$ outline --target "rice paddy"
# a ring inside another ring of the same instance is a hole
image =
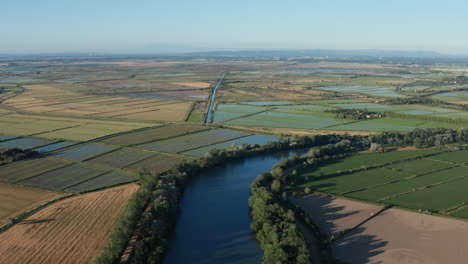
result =
[[[196,156],[201,156],[210,151],[214,149],[223,149],[230,148],[234,146],[241,146],[244,144],[257,145],[255,144],[262,145],[263,145],[270,141],[276,141],[278,138],[270,136],[258,135],[250,135],[252,136],[248,136],[237,139],[224,142],[195,149],[190,151],[184,152],[181,153],[185,155]]]
[[[238,138],[250,135],[245,133],[227,130],[214,129],[209,131],[200,132],[178,137],[154,142],[136,146],[136,147],[155,151],[175,153],[186,151],[197,148],[226,141],[237,138]]]
[[[18,184],[27,186],[32,187],[55,190],[61,190],[66,188],[77,184],[102,174],[106,172],[106,171],[92,167],[79,164],[74,164],[69,166],[58,169],[35,176],[27,179],[18,183]]]
[[[68,149],[60,151],[53,153],[53,157],[54,156],[75,161],[83,160],[88,159],[90,158],[109,151],[113,149],[112,147],[100,144],[85,144],[87,145],[83,145]]]

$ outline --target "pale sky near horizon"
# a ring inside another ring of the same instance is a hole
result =
[[[118,52],[137,51],[150,45],[154,48],[168,49],[172,48],[187,49],[193,47],[213,50],[238,49],[381,49],[404,50],[430,50],[455,54],[468,54],[468,19],[466,15],[468,8],[468,1],[450,0],[446,1],[428,0],[391,0],[385,1],[373,0],[331,0],[325,1],[303,0],[238,0],[234,1],[210,0],[92,0],[0,0],[0,53],[59,52],[81,51]]]

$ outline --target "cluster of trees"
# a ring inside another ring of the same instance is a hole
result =
[[[310,252],[304,238],[297,228],[295,215],[294,211],[286,209],[281,205],[282,201],[277,194],[281,188],[276,185],[276,181],[271,173],[266,173],[259,176],[254,182],[251,187],[251,196],[249,200],[253,221],[250,227],[256,232],[256,236],[264,253],[262,260],[263,263],[302,264],[310,263]]]
[[[399,97],[392,98],[385,100],[386,105],[387,104],[425,104],[432,105],[441,104],[445,103],[439,100],[435,100],[424,96],[418,96],[416,97],[409,97],[405,98]]]
[[[3,150],[5,151],[0,151],[0,165],[3,164],[10,163],[16,161],[33,157],[39,154],[39,153],[33,150],[22,150],[18,148],[12,148],[14,149]]]
[[[351,119],[358,120],[370,119],[383,117],[383,115],[372,112],[370,112],[366,109],[356,109],[354,108],[350,109],[346,109],[341,108],[337,109],[330,109],[325,111],[327,112],[334,113],[337,118]]]
[[[104,264],[119,263],[121,256],[134,232],[136,226],[140,220],[142,215],[155,188],[157,183],[157,177],[149,177],[143,173],[140,182],[140,188],[132,195],[115,224],[106,245],[100,255],[94,259],[94,263],[99,264]]]
[[[417,120],[435,122],[439,123],[460,124],[467,124],[468,120],[449,118],[451,117],[444,117],[429,115],[418,115],[406,114],[389,111],[388,111],[384,113],[386,116],[396,118],[413,120]]]
[[[180,189],[175,186],[174,179],[170,174],[166,176],[156,176],[157,182],[155,189],[152,193],[150,200],[150,204],[142,215],[139,228],[140,238],[136,243],[132,258],[132,263],[162,263],[164,255],[168,245],[169,237],[175,226],[179,205],[179,200],[182,193]],[[151,174],[146,173],[146,177],[151,177]]]
[[[434,128],[429,128],[427,129],[415,129],[412,131],[407,133],[393,132],[386,132],[379,134],[366,136],[366,140],[370,143],[378,143],[385,147],[386,146],[407,146],[424,147],[441,146],[454,143],[468,143],[468,129],[456,129]]]
[[[314,147],[305,155],[300,157],[296,155],[282,161],[274,166],[271,172],[259,175],[251,186],[251,196],[249,200],[249,204],[253,220],[251,227],[254,231],[264,252],[263,263],[309,263],[311,253],[303,236],[297,229],[296,222],[296,214],[287,203],[287,195],[283,187],[297,182],[299,178],[298,176],[304,167],[318,164],[331,159],[335,159],[341,157],[347,153],[366,147],[358,141],[351,141],[347,139],[343,139],[337,143]]]

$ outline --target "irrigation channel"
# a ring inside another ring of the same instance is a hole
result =
[[[211,95],[210,102],[207,113],[205,117],[205,119],[204,123],[206,124],[210,124],[212,121],[212,112],[214,103],[215,103],[217,91],[220,84],[226,75],[228,73],[224,72],[218,80],[213,89],[213,91]]]
[[[293,154],[303,154],[306,150],[296,151],[292,152],[288,151],[248,158],[243,160],[231,162],[203,172],[191,182],[185,191],[181,206],[181,210],[173,237],[171,238],[164,264],[206,264],[261,263],[262,252],[250,228],[250,224],[248,200],[250,195],[250,185],[259,174],[270,171],[273,165]]]

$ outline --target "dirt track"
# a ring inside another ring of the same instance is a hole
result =
[[[90,263],[105,244],[112,227],[132,193],[137,189],[137,185],[130,184],[106,190],[86,194],[70,198],[56,203],[27,218],[0,235],[0,263],[82,263]]]

